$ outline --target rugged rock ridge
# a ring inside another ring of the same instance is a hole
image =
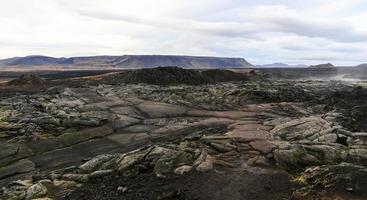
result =
[[[69,67],[72,66],[77,67],[105,67],[128,68],[151,68],[161,66],[178,66],[186,68],[245,68],[253,66],[242,58],[232,58],[210,57],[183,56],[169,55],[124,55],[122,56],[100,56],[80,57],[62,58],[58,58],[43,56],[37,56],[17,57],[8,59],[0,60],[0,66],[34,66],[53,65]]]
[[[180,67],[157,67],[159,68],[145,69],[141,69],[133,70],[106,77],[104,81],[110,84],[133,83],[143,83],[159,85],[180,84],[196,85],[216,83],[222,82],[239,81],[244,81],[248,78],[242,74],[226,70],[220,70],[216,69],[199,71],[195,70],[179,68]]]
[[[42,87],[46,82],[46,81],[39,77],[35,75],[29,74],[25,74],[27,75],[22,75],[18,78],[10,81],[6,84],[13,86],[19,86],[38,87]]]

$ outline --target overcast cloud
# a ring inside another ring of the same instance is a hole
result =
[[[0,58],[39,54],[59,57],[66,56],[99,55],[148,54],[167,54],[213,56],[242,57],[255,64],[278,62],[286,62],[292,64],[314,64],[322,62],[330,62],[340,65],[351,65],[367,62],[367,1],[361,0],[281,0],[277,1],[265,0],[199,0],[193,1],[179,0],[37,0],[2,0],[0,8]]]

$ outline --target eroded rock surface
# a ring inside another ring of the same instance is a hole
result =
[[[0,182],[2,199],[89,199],[93,198],[108,199],[221,199],[225,196],[229,199],[305,199],[333,197],[343,199],[362,199],[366,197],[364,190],[367,161],[367,134],[362,129],[350,130],[343,125],[344,107],[338,103],[333,104],[328,98],[340,89],[359,87],[354,85],[338,82],[300,82],[287,82],[263,83],[226,83],[204,86],[179,85],[166,87],[140,84],[102,85],[76,88],[60,87],[52,88],[43,93],[5,98],[0,101],[0,141],[3,148],[0,154]]]

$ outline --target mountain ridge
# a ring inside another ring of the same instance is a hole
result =
[[[300,64],[294,65],[292,65],[284,63],[278,62],[274,63],[266,64],[259,65],[255,65],[255,67],[260,68],[305,68],[309,66]]]
[[[324,64],[313,65],[309,66],[309,68],[316,69],[334,69],[337,67],[330,63],[326,63]]]
[[[0,67],[17,66],[25,67],[28,66],[63,66],[68,67],[72,66],[77,67],[95,67],[134,68],[150,68],[162,66],[177,66],[187,68],[244,68],[253,67],[250,63],[243,58],[216,57],[202,56],[192,56],[170,55],[133,55],[111,56],[106,55],[98,56],[91,56],[71,57],[67,58],[63,57],[58,58],[54,57],[39,55],[31,55],[33,56],[17,57],[0,60]]]

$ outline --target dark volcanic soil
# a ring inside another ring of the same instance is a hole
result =
[[[9,80],[8,85],[16,86],[20,86],[37,87],[43,87],[41,86],[45,85],[46,81],[39,77],[34,75],[28,74],[26,75],[22,75],[18,78],[10,81]]]
[[[211,171],[206,173],[192,172],[183,176],[171,174],[164,178],[157,177],[154,173],[142,173],[136,176],[124,176],[120,175],[106,176],[92,181],[82,188],[63,198],[73,200],[88,200],[92,199],[105,200],[113,200],[117,199],[132,200],[157,200],[161,199],[169,200],[173,199],[182,200],[204,200],[208,199],[215,200],[221,200],[225,199],[236,200],[250,199],[265,200],[276,200],[291,199],[292,189],[296,186],[289,181],[289,177],[285,172],[279,171],[270,172],[263,174],[259,174],[245,171],[241,172],[225,172]],[[121,191],[124,187],[126,191]]]
[[[111,84],[112,83],[116,84],[125,83],[142,83],[158,85],[182,84],[195,85],[207,84],[214,83],[222,82],[239,81],[243,81],[248,79],[242,74],[226,70],[220,70],[216,69],[210,70],[205,70],[201,71],[197,70],[184,69],[177,67],[157,67],[159,68],[145,69],[131,70],[124,72],[118,74],[113,77],[108,77],[104,81]]]
[[[367,131],[367,105],[366,101],[367,97],[367,89],[362,87],[357,87],[353,88],[349,88],[334,92],[329,95],[325,100],[327,104],[336,109],[337,109],[343,113],[343,116],[339,118],[340,123],[345,127],[352,131]]]

